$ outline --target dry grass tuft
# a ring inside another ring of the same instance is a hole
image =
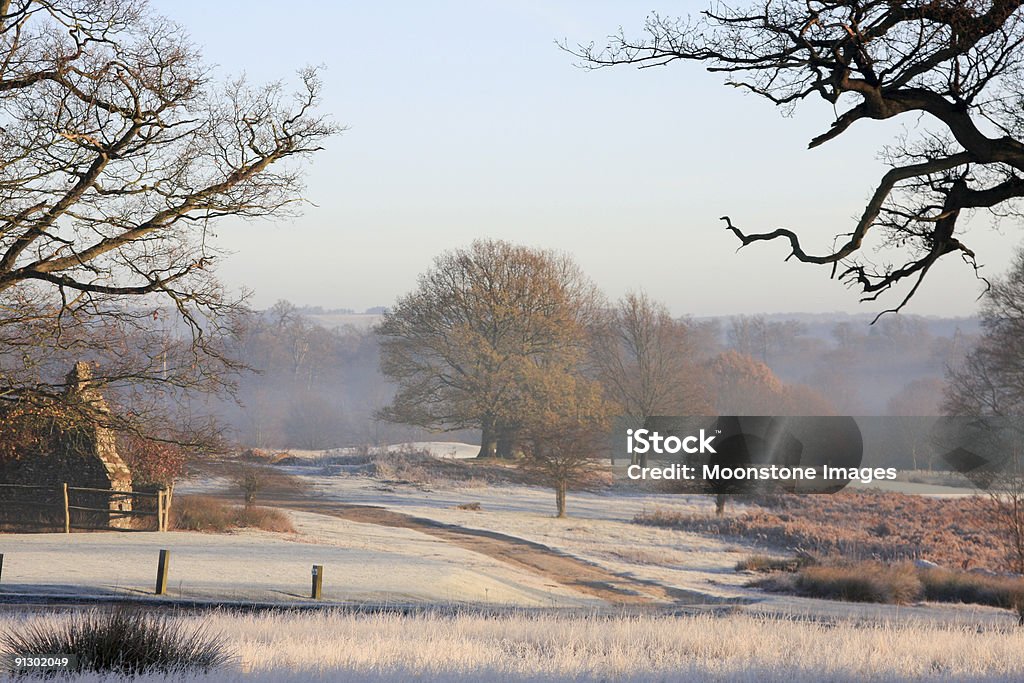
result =
[[[923,600],[937,602],[978,604],[1017,610],[1024,609],[1024,577],[995,575],[938,568],[919,568],[909,563],[888,564],[872,561],[846,563],[835,562],[824,565],[805,567],[793,574],[784,568],[772,576],[754,581],[750,585],[771,591],[792,593],[804,596],[858,602],[905,603]]]
[[[238,528],[256,528],[267,531],[283,533],[292,533],[296,531],[289,517],[283,512],[277,509],[252,506],[245,507],[229,505],[215,498],[204,496],[178,496],[175,501],[170,514],[171,528],[181,530],[221,533]]]
[[[111,612],[92,610],[71,615],[67,620],[40,620],[7,630],[0,635],[0,653],[19,656],[74,655],[77,659],[75,671],[109,672],[129,676],[155,672],[180,675],[193,670],[206,671],[226,666],[231,660],[223,637],[208,634],[204,624],[194,625],[189,622],[139,610],[118,609]]]
[[[1024,577],[990,575],[937,568],[921,569],[918,574],[923,586],[926,600],[941,602],[953,602],[981,604],[1014,609],[1024,606]]]
[[[760,554],[756,554],[739,561],[736,566],[736,571],[775,572],[794,572],[804,567],[811,566],[817,563],[817,559],[807,554],[802,554],[796,557],[780,557]]]
[[[899,604],[915,602],[921,599],[924,593],[923,587],[913,566],[906,563],[891,565],[874,562],[863,562],[845,565],[810,566],[795,574],[779,575],[758,581],[751,584],[771,591],[795,593],[802,596],[856,602]]]

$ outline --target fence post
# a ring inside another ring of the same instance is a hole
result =
[[[163,503],[164,499],[164,493],[162,489],[157,489],[157,513],[158,531],[161,532],[165,531],[165,520]]]
[[[164,498],[164,521],[165,531],[169,530],[169,516],[173,501],[174,484],[172,483],[166,487]]]
[[[63,484],[63,496],[64,518],[65,533],[70,533],[70,515],[69,502],[68,485],[65,481]]]
[[[169,552],[166,548],[159,551],[159,557],[158,568],[155,592],[156,595],[164,595],[166,591],[168,575],[169,561]]]
[[[312,584],[311,599],[317,600],[321,599],[323,576],[323,565],[313,565],[312,570]]]

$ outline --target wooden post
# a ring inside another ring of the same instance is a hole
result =
[[[0,579],[2,579],[3,561],[4,557],[3,553],[0,553]]]
[[[311,599],[320,600],[322,593],[323,571],[323,565],[313,565],[312,570],[312,584]]]
[[[169,529],[169,513],[172,506],[174,486],[172,482],[167,488],[165,493],[164,520],[165,531]]]
[[[65,481],[63,485],[63,495],[64,517],[65,533],[70,533],[70,513],[69,504],[68,485]]]
[[[162,548],[159,552],[159,558],[155,594],[158,595],[164,595],[166,592],[168,576],[169,562],[169,551]]]
[[[157,492],[157,513],[156,513],[158,525],[158,531],[165,531],[164,502],[164,493],[163,489],[158,489]]]

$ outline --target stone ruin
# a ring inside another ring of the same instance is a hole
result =
[[[0,483],[41,486],[53,491],[26,489],[38,503],[52,502],[60,506],[61,525],[63,516],[63,486],[132,492],[132,476],[129,468],[117,452],[115,433],[102,423],[111,410],[92,380],[92,371],[88,363],[77,362],[67,376],[64,403],[86,416],[95,415],[93,419],[86,417],[75,431],[74,443],[59,442],[47,452],[33,453],[12,462],[0,462]],[[112,511],[132,511],[132,496],[74,491],[70,495],[71,506],[105,509]],[[130,517],[101,512],[72,511],[73,526],[104,527],[128,527]],[[5,499],[12,509],[18,505],[8,494]]]

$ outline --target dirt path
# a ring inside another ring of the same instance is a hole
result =
[[[298,495],[263,497],[259,504],[333,516],[356,522],[415,530],[541,576],[565,586],[614,604],[643,605],[707,605],[731,602],[696,592],[673,588],[615,573],[588,562],[559,552],[547,546],[520,538],[495,532],[452,525],[392,511],[376,506],[346,504]]]

